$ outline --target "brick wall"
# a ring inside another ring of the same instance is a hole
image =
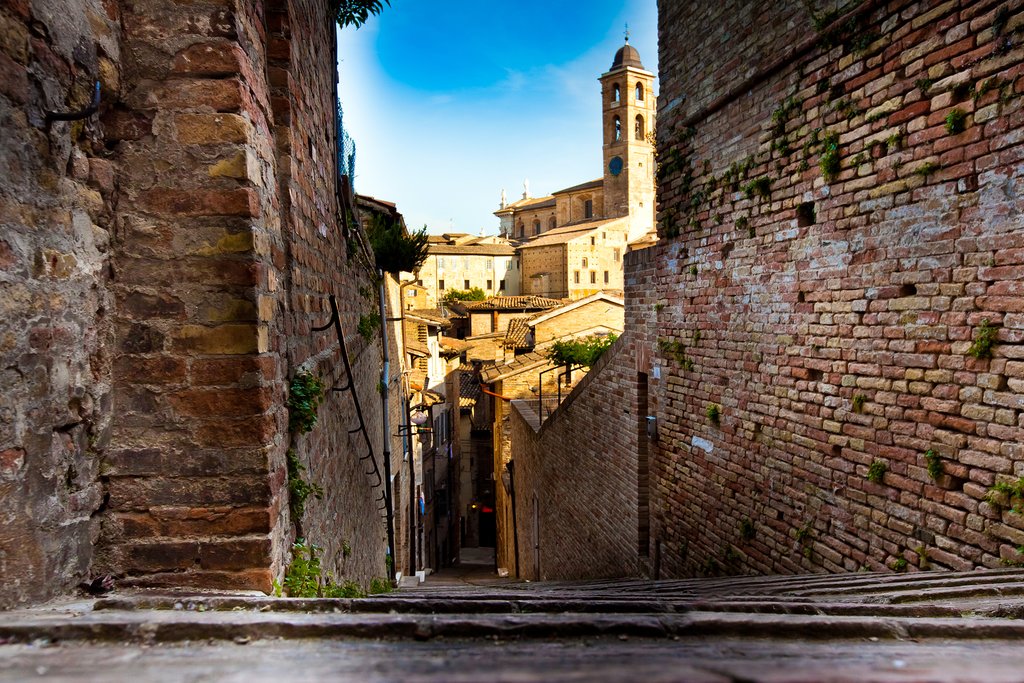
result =
[[[963,569],[1021,561],[1022,517],[986,499],[992,485],[1024,476],[1019,377],[1021,251],[1022,63],[1020,2],[866,2],[823,47],[800,2],[776,3],[754,21],[743,2],[700,4],[661,1],[660,5],[662,86],[659,120],[661,241],[653,253],[658,273],[649,351],[662,379],[651,382],[651,405],[661,424],[661,437],[652,455],[652,534],[661,544],[662,573],[775,572],[931,567]],[[985,319],[997,330],[993,358],[975,358],[968,352]],[[943,470],[936,479],[928,474],[928,451]],[[652,301],[629,300],[627,318]],[[706,416],[711,404],[721,407],[719,425]]]
[[[639,525],[637,546],[649,532],[647,572],[664,576],[728,573],[995,567],[1024,560],[1016,550],[1024,541],[1024,520],[992,486],[1016,483],[1024,474],[1019,281],[1024,280],[1022,179],[1024,95],[1021,3],[877,2],[850,5],[837,22],[819,21],[819,36],[803,3],[794,0],[752,10],[743,2],[703,3],[663,0],[660,4],[659,244],[626,258],[626,334],[617,349],[633,343],[635,368],[648,376],[647,411],[658,419],[658,439],[647,445],[649,487],[643,486],[643,436],[607,450],[607,462],[637,461],[638,485],[632,498],[612,495],[612,517],[626,518],[649,502],[649,529]],[[568,449],[555,446],[613,403],[620,373],[608,366],[593,374],[534,440],[521,419],[513,428],[538,492],[562,485]],[[541,514],[541,575],[575,577],[582,569],[556,550],[594,537],[593,523],[576,510],[558,510],[565,500],[590,499],[603,487],[581,476]],[[605,414],[599,442],[636,428],[635,416]],[[988,321],[995,336],[990,358],[969,353]],[[626,386],[618,402],[642,408],[643,392]],[[606,556],[620,557],[631,540],[622,534]]]
[[[218,0],[171,4],[145,0],[131,3],[8,3],[0,12],[4,77],[0,111],[17,135],[5,137],[0,286],[5,288],[2,347],[5,358],[0,476],[8,511],[0,541],[1,606],[64,593],[91,574],[114,572],[124,584],[212,586],[267,589],[285,567],[296,521],[309,540],[325,547],[325,567],[336,576],[364,581],[384,574],[384,524],[376,509],[381,487],[364,475],[365,445],[347,432],[357,423],[350,395],[329,393],[315,431],[294,439],[287,434],[287,386],[297,371],[312,370],[334,385],[345,381],[334,334],[310,331],[328,320],[325,296],[338,293],[357,389],[378,464],[383,443],[379,395],[380,345],[354,334],[360,316],[377,308],[360,234],[338,224],[334,165],[335,29],[325,2],[306,0],[248,3]],[[325,499],[309,502],[304,520],[289,519],[285,452],[292,445]],[[99,113],[80,123],[45,123],[41,110],[81,108],[98,78],[104,93]]]
[[[519,539],[519,576],[530,579],[580,579],[641,574],[638,546],[638,518],[636,498],[638,472],[636,427],[609,430],[606,425],[638,419],[635,402],[637,374],[631,341],[626,334],[609,350],[544,424],[540,426],[532,410],[520,401],[512,402],[510,413],[510,438],[515,471],[516,523]]]
[[[105,98],[118,92],[120,50],[118,17],[99,2],[5,2],[0,9],[0,119],[5,133],[0,137],[0,332],[0,572],[0,608],[45,599],[67,592],[88,575],[104,495],[99,480],[100,462],[110,433],[112,302],[107,287],[110,240],[117,226],[113,216],[115,193],[112,165],[105,155],[101,130],[94,122],[44,122],[44,110],[72,111],[84,108],[90,101],[94,79],[101,80]]]

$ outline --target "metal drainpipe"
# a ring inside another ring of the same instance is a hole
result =
[[[385,288],[385,275],[383,271],[378,269],[379,285],[379,312],[381,323],[382,355],[382,375],[380,391],[382,406],[382,425],[384,441],[383,446],[383,463],[385,484],[384,489],[386,516],[388,551],[391,562],[391,566],[387,573],[389,582],[393,580],[396,567],[394,529],[394,515],[392,495],[390,434],[389,413],[389,381],[390,361],[387,328],[389,323],[386,315]]]
[[[416,495],[414,446],[411,416],[411,407],[409,399],[410,391],[408,384],[408,374],[403,372],[403,401],[405,413],[406,434],[405,438],[408,456],[409,474],[409,513],[408,528],[409,552],[408,575],[414,576],[416,571],[417,521],[417,508],[418,500]],[[405,300],[404,289],[408,286],[416,283],[416,279],[400,282],[399,295],[399,314],[400,328],[404,345]]]

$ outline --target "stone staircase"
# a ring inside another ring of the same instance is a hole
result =
[[[635,680],[622,669],[596,664],[615,653],[614,662],[632,661],[651,680],[1005,680],[1024,680],[1024,651],[1024,570],[1009,569],[957,573],[869,574],[739,577],[652,581],[633,579],[531,583],[495,579],[485,571],[435,574],[416,587],[363,599],[282,599],[256,595],[139,592],[4,613],[0,626],[0,682],[6,656],[32,657],[15,649],[39,642],[59,644],[83,663],[96,649],[177,648],[189,657],[224,656],[223,649],[260,643],[258,652],[276,652],[289,642],[317,642],[321,652],[388,649],[393,656],[380,655],[382,671],[397,666],[416,680],[463,680],[455,676],[433,678],[403,658],[411,652],[460,652],[494,680],[557,680],[559,676],[523,657],[539,648],[573,660],[581,648],[591,648],[591,656],[576,662],[596,680]],[[684,661],[705,662],[691,676],[664,678]],[[486,649],[502,643],[511,658],[484,665]],[[832,678],[832,661],[850,667],[848,678]],[[916,662],[911,669],[889,666],[894,662]],[[730,672],[724,679],[704,674]],[[238,666],[246,666],[246,657],[239,653]],[[751,667],[751,657],[767,668]]]

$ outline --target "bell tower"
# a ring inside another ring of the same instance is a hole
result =
[[[656,109],[656,100],[653,89],[655,75],[644,68],[637,50],[628,43],[628,31],[625,43],[616,53],[609,71],[601,76],[603,112],[604,210],[606,218],[629,216],[629,239],[636,239],[654,228],[655,211],[654,158],[653,134]]]

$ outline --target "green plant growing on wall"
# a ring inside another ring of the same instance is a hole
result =
[[[379,313],[375,311],[368,314],[361,315],[357,325],[357,331],[360,336],[368,342],[372,340],[376,332],[380,327],[381,322]]]
[[[826,183],[832,183],[838,176],[841,169],[838,134],[834,132],[827,132],[822,140],[822,151],[819,158],[819,167]]]
[[[948,135],[954,135],[965,131],[967,115],[964,111],[958,108],[954,108],[948,112],[945,118],[945,129]]]
[[[709,403],[706,407],[706,416],[713,425],[719,425],[721,417],[720,412],[720,408],[717,404]]]
[[[322,548],[313,544],[308,544],[302,539],[298,539],[293,546],[293,560],[286,573],[283,587],[291,598],[349,598],[364,597],[364,593],[355,582],[349,581],[337,584],[323,574],[318,553]]]
[[[798,544],[801,548],[801,552],[805,558],[810,559],[813,553],[813,525],[811,521],[806,521],[803,525],[795,530],[795,538]]]
[[[931,161],[925,163],[913,170],[913,174],[920,177],[926,177],[934,173],[941,168],[940,164],[936,162]]]
[[[348,559],[352,553],[352,549],[350,543],[346,540],[342,540],[342,555],[344,559]]]
[[[929,449],[924,455],[926,462],[927,470],[929,477],[933,480],[938,480],[942,475],[944,471],[941,457],[933,450]]]
[[[698,274],[698,268],[696,264],[692,264],[694,265],[690,265],[688,270],[690,275],[695,276]]]
[[[906,571],[908,567],[908,562],[906,558],[901,557],[893,560],[893,562],[889,566],[894,572],[901,573]]]
[[[736,229],[742,231],[747,229],[749,225],[749,220],[747,216],[740,216],[735,222]]]
[[[718,574],[720,569],[719,564],[714,558],[708,558],[701,567],[701,571],[704,576],[713,576]]]
[[[867,399],[866,395],[858,393],[852,397],[852,408],[854,413],[862,413],[865,404]]]
[[[768,199],[771,195],[771,188],[772,180],[767,176],[759,176],[744,185],[743,190],[747,199],[752,199],[756,196],[762,199]]]
[[[299,461],[297,454],[294,449],[289,449],[286,454],[287,460],[288,482],[290,509],[295,520],[301,519],[307,499],[311,496],[320,501],[323,496],[323,489],[318,485],[307,481],[302,477],[306,469]]]
[[[1017,514],[1024,514],[1024,477],[1020,477],[1016,482],[998,481],[990,488],[984,499],[991,504],[998,507],[1005,507],[1009,506],[1010,511]]]
[[[738,562],[741,558],[741,555],[732,545],[728,545],[725,550],[723,554],[723,560],[726,564]]]
[[[996,342],[998,333],[997,328],[991,326],[988,319],[982,319],[980,326],[976,329],[974,339],[966,354],[979,359],[988,358],[992,358],[992,349]]]
[[[874,460],[869,466],[867,472],[867,479],[872,482],[877,484],[881,484],[887,471],[887,464],[881,460]]]
[[[740,534],[742,541],[749,542],[755,538],[756,532],[755,526],[751,519],[745,518],[741,521],[740,528]]]
[[[564,341],[557,341],[548,349],[547,358],[557,365],[580,365],[591,368],[605,352],[619,338],[614,333],[605,335],[594,335],[580,339]]]
[[[371,580],[368,592],[371,595],[384,594],[392,592],[394,590],[394,586],[387,579],[379,577],[373,577]]]
[[[289,431],[294,434],[304,434],[312,430],[317,421],[317,410],[324,397],[324,385],[316,375],[306,371],[296,373],[290,384],[287,406],[289,411]]]
[[[933,79],[927,78],[921,78],[914,81],[914,85],[924,96],[934,83]]]

